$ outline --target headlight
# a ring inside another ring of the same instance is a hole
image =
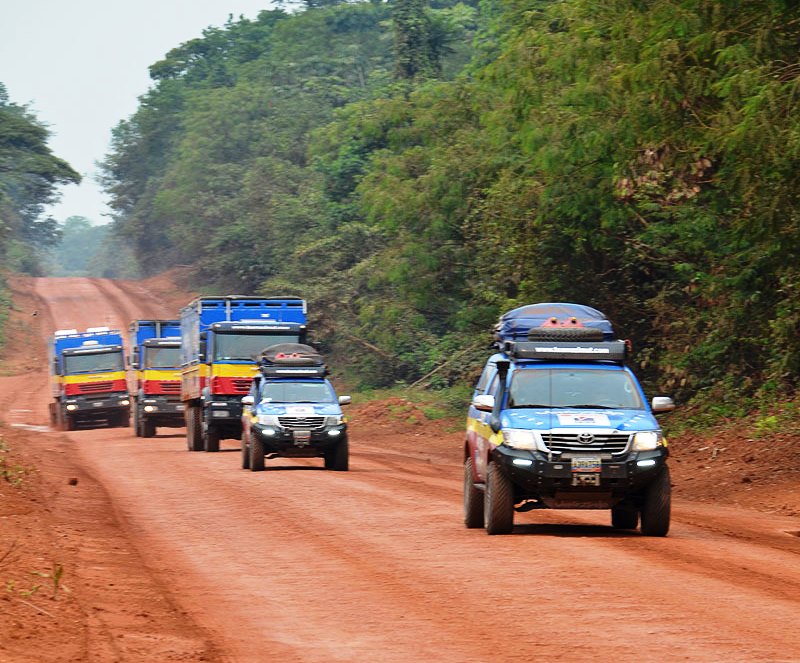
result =
[[[142,409],[146,412],[153,412],[158,410],[157,406],[153,405],[145,405]]]
[[[326,416],[326,426],[336,426],[342,423],[342,417],[343,416],[339,415]]]
[[[258,414],[257,417],[257,423],[262,426],[268,426],[279,427],[277,416],[273,415],[268,415]]]
[[[538,447],[538,440],[535,431],[519,429],[503,429],[504,444],[512,448],[520,450],[536,450]]]
[[[66,405],[66,410],[70,411],[74,411],[78,409],[78,405],[74,404],[70,404]]]
[[[120,405],[129,405],[130,403],[130,402],[126,397],[125,399],[121,399],[119,402]]]
[[[663,434],[659,431],[643,431],[634,434],[632,448],[633,451],[647,451],[654,450],[663,445]]]

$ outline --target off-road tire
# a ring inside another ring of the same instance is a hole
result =
[[[186,425],[187,445],[188,451],[203,451],[202,428],[202,410],[197,406],[187,406],[185,413]]]
[[[213,425],[209,424],[204,427],[203,436],[203,440],[204,450],[207,452],[218,452],[220,447],[220,434],[218,428]]]
[[[259,435],[250,435],[249,451],[250,449],[249,462],[250,470],[254,472],[265,470],[265,453],[264,444]]]
[[[145,418],[142,422],[141,429],[142,427],[142,432],[141,437],[146,438],[151,438],[155,436],[156,432],[156,425]]]
[[[141,425],[141,414],[138,407],[133,407],[133,423],[134,433],[136,437],[142,437],[143,433]]]
[[[484,513],[484,526],[488,535],[509,534],[513,530],[514,507],[513,486],[500,467],[494,462],[490,462],[487,470]]]
[[[616,529],[634,530],[638,527],[639,515],[638,510],[634,507],[626,505],[622,505],[611,508],[611,521],[612,527]]]
[[[464,465],[464,493],[463,497],[464,517],[464,523],[467,528],[473,529],[482,527],[484,524],[484,492],[478,489],[475,485],[473,477],[473,467],[472,458],[466,458]]]
[[[241,440],[241,459],[242,469],[246,470],[250,468],[250,452],[245,433],[243,433]]]
[[[64,414],[63,427],[65,431],[72,431],[76,430],[76,419],[74,415]]]
[[[670,525],[671,501],[671,486],[669,470],[666,466],[659,475],[647,488],[641,510],[641,533],[646,536],[657,536],[662,537],[667,535]]]
[[[349,444],[347,439],[343,439],[337,443],[334,447],[325,452],[324,457],[324,465],[326,470],[339,471],[349,471]]]
[[[584,327],[540,327],[532,329],[528,332],[528,340],[533,341],[549,342],[570,341],[590,341],[592,342],[603,341],[604,337],[603,331],[600,329]]]

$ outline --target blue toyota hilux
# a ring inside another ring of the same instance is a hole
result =
[[[633,372],[625,364],[629,343],[616,339],[610,323],[600,311],[578,304],[548,303],[524,306],[504,314],[495,329],[495,343],[499,351],[488,359],[474,392],[468,415],[464,455],[464,522],[468,528],[484,527],[489,534],[511,533],[515,511],[538,509],[610,509],[612,526],[619,529],[636,529],[640,524],[642,535],[665,536],[669,530],[671,490],[667,442],[653,413],[674,410],[673,400],[662,396],[648,402]]]

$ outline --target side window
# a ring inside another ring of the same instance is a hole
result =
[[[498,385],[498,375],[496,371],[495,371],[489,383],[488,387],[484,393],[491,395],[495,395],[496,390]]]
[[[496,374],[496,365],[493,363],[487,363],[481,375],[475,388],[475,395],[490,393],[492,392],[487,392],[486,388],[489,383],[492,376]]]

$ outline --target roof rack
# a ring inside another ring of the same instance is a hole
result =
[[[609,361],[619,363],[625,362],[628,352],[628,345],[625,340],[587,342],[575,341],[507,341],[503,344],[502,351],[510,357],[516,359],[534,359],[584,361]]]

